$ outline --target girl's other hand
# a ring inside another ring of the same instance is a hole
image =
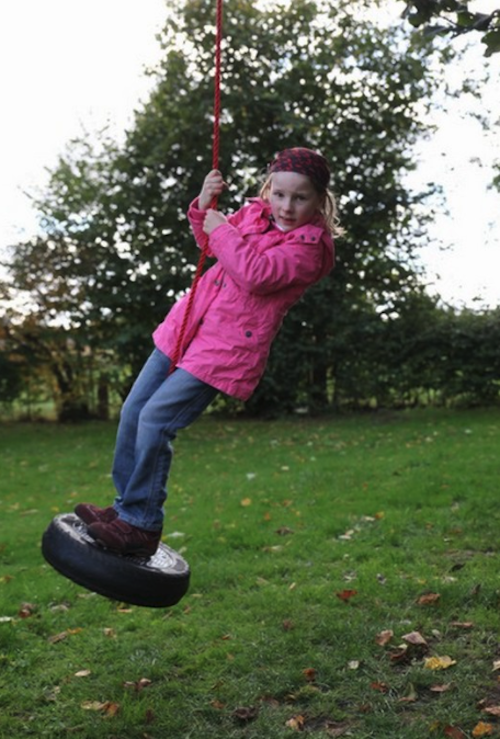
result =
[[[203,229],[206,234],[210,235],[212,231],[222,224],[227,222],[226,217],[221,213],[213,209],[208,209],[204,220]]]
[[[215,198],[219,196],[227,186],[220,171],[216,170],[212,170],[205,178],[202,189],[199,196],[198,204],[199,210],[207,210],[210,206]]]

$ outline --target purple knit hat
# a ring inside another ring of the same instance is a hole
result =
[[[328,187],[330,179],[330,170],[326,159],[321,155],[308,148],[298,147],[284,150],[278,153],[268,169],[268,173],[281,172],[294,172],[308,176],[320,191],[325,191]]]

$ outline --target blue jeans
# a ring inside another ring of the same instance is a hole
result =
[[[172,442],[175,438],[178,430],[186,427],[198,418],[218,393],[216,389],[181,369],[177,369],[169,376],[170,359],[156,348],[143,367],[122,407],[117,435],[112,474],[117,493],[114,504],[120,518],[132,525],[151,531],[161,530],[163,523],[163,508],[167,495],[167,482],[173,454]]]

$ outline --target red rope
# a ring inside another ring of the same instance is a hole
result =
[[[221,96],[221,48],[223,15],[222,10],[223,0],[216,0],[216,32],[215,55],[214,88],[214,116],[212,146],[212,169],[218,169],[219,165]],[[208,235],[205,235],[201,248],[201,252],[191,286],[187,304],[176,345],[170,362],[169,375],[174,370],[183,353],[183,345],[186,331],[195,295],[201,277],[208,252]],[[211,208],[217,208],[217,197],[213,198]]]

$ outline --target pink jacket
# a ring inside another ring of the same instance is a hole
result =
[[[201,278],[193,301],[183,344],[185,350],[177,365],[226,394],[244,400],[249,398],[263,375],[272,343],[288,310],[300,298],[307,288],[329,273],[334,263],[333,242],[321,218],[304,226],[285,233],[274,226],[269,205],[261,199],[255,199],[228,218],[228,222],[217,227],[209,237],[209,250],[218,260]],[[187,303],[187,296],[183,296],[174,306],[153,334],[156,347],[168,356],[173,356]],[[203,222],[206,212],[198,210],[198,199],[189,207],[188,216],[198,245],[204,242]]]

